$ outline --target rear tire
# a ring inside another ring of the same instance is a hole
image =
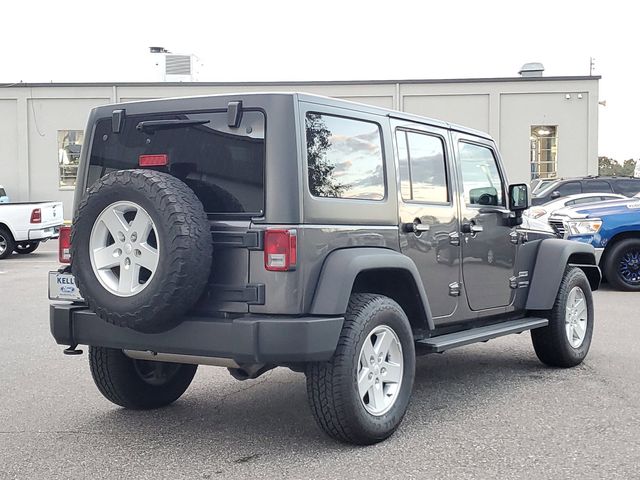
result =
[[[0,260],[10,257],[13,252],[15,248],[15,242],[12,235],[10,231],[3,227],[0,227]]]
[[[121,350],[102,347],[89,346],[89,362],[91,374],[98,389],[106,399],[117,405],[130,409],[152,409],[166,406],[178,399],[186,390],[190,384],[197,370],[197,365],[137,360],[127,357]]]
[[[594,325],[594,318],[592,294],[587,277],[581,269],[573,267],[568,267],[565,272],[559,288],[554,306],[546,315],[549,320],[548,326],[531,330],[532,341],[537,357],[544,363],[550,366],[567,368],[575,366],[581,363],[589,351]]]
[[[403,310],[395,301],[380,295],[358,293],[351,296],[343,327],[335,353],[329,361],[309,364],[306,372],[308,397],[313,415],[320,428],[333,438],[344,442],[363,445],[374,444],[387,438],[395,432],[405,415],[412,391],[415,372],[415,352],[413,334],[408,320]]]
[[[40,242],[38,241],[31,241],[29,242],[21,242],[17,243],[15,248],[14,251],[19,254],[29,254],[35,251],[38,247]]]
[[[640,239],[630,238],[615,243],[607,253],[604,266],[605,275],[609,283],[617,289],[628,291],[640,291]]]

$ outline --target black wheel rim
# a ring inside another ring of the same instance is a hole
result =
[[[172,380],[179,370],[181,366],[180,364],[156,361],[135,360],[134,358],[133,362],[136,373],[144,382],[154,386],[163,386]]]
[[[640,249],[630,249],[623,252],[618,265],[618,272],[622,280],[629,285],[640,285]]]

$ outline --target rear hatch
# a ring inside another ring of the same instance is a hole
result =
[[[87,188],[104,175],[115,170],[146,168],[166,172],[182,180],[196,193],[209,217],[214,248],[210,285],[197,305],[195,310],[210,314],[214,312],[248,312],[248,304],[259,304],[264,295],[259,287],[249,285],[249,248],[260,246],[258,234],[250,231],[252,218],[264,216],[265,115],[259,110],[243,110],[237,126],[230,123],[226,106],[219,110],[142,114],[103,118],[96,121],[86,178]],[[149,161],[155,164],[166,162],[166,165],[140,166]]]

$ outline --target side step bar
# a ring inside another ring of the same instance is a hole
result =
[[[511,334],[519,333],[536,328],[544,327],[548,325],[548,320],[544,318],[531,317],[475,328],[468,330],[432,337],[415,342],[429,352],[440,353],[452,348],[459,347],[479,342],[485,342],[491,339]]]

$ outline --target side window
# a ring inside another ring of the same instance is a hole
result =
[[[444,146],[442,139],[436,136],[403,130],[396,130],[396,136],[398,151],[402,199],[409,201],[434,202],[441,203],[449,201],[445,163]]]
[[[640,180],[626,179],[620,179],[622,180],[617,180],[615,184],[616,190],[620,193],[628,196],[632,196],[639,192],[640,192]]]
[[[554,190],[557,191],[562,195],[560,196],[566,196],[575,194],[582,193],[582,188],[580,182],[575,181],[573,182],[569,182],[562,184]]]
[[[490,148],[465,142],[459,142],[459,153],[465,202],[469,205],[481,205],[504,206],[503,190],[503,185],[493,152]]]
[[[312,195],[319,197],[374,200],[382,200],[385,195],[385,185],[380,128],[376,123],[316,113],[306,113],[306,136],[309,188]]]
[[[608,182],[601,180],[588,180],[583,182],[583,193],[607,193],[612,192],[611,186]]]

